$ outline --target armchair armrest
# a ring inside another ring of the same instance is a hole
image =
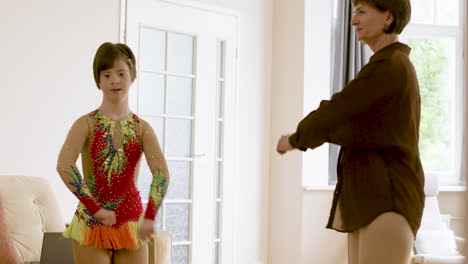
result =
[[[461,256],[435,256],[424,254],[419,254],[414,256],[413,256],[410,263],[413,264],[465,264],[465,257]]]
[[[461,237],[455,236],[455,240],[457,247],[457,248],[461,255],[466,256],[466,244],[465,239]]]
[[[172,252],[172,239],[170,235],[167,231],[161,230],[156,230],[154,236],[150,241],[148,245],[149,249],[149,264],[171,264]]]
[[[418,254],[420,255],[416,255],[411,258],[411,264],[465,264],[465,257],[461,256],[435,256],[423,254]]]

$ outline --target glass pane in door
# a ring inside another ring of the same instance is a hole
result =
[[[139,98],[138,102],[139,112],[148,115],[159,115],[164,113],[164,108],[165,104],[164,100],[165,96],[165,79],[164,75],[155,73],[145,72],[141,72],[139,75]]]
[[[189,75],[193,74],[193,62],[194,38],[191,36],[169,32],[168,35],[168,66],[167,71],[174,73]]]
[[[168,161],[169,172],[171,176],[171,180],[166,197],[166,199],[190,199],[190,175],[191,161]]]
[[[169,76],[167,80],[167,113],[170,114],[183,115],[188,116],[192,115],[192,95],[193,79],[184,77]]]
[[[179,119],[171,118],[167,118],[166,123],[166,129],[167,146],[165,150],[166,158],[175,157],[183,157],[187,158],[191,156],[191,151],[192,129],[192,120]]]
[[[171,264],[188,264],[189,262],[189,247],[184,245],[176,245],[178,246],[173,246],[172,255],[172,259]]]
[[[164,150],[165,146],[164,145],[164,118],[160,117],[159,117],[147,116],[149,117],[145,117],[146,121],[150,124],[153,129],[154,130],[160,145],[163,150]]]
[[[173,241],[183,241],[181,242],[189,241],[189,204],[182,204],[184,203],[179,204],[167,203],[166,206],[166,229],[171,235]]]
[[[144,56],[139,56],[139,61],[140,71],[149,71],[158,72],[163,71],[166,67],[166,32],[149,28],[140,28],[140,54]]]
[[[168,231],[171,235],[173,243],[172,258],[172,263],[177,264],[190,263],[189,258],[191,246],[190,229],[191,231],[192,183],[192,169],[193,165],[192,150],[193,127],[194,119],[192,108],[194,99],[193,85],[195,78],[193,74],[194,52],[194,45],[195,41],[193,36],[158,30],[147,27],[140,27],[139,82],[139,94],[138,98],[139,110],[138,114],[150,124],[155,131],[166,158],[171,178],[168,191],[156,219],[156,228]],[[138,187],[142,195],[143,199],[147,199],[152,176],[147,167],[146,163],[142,163]]]

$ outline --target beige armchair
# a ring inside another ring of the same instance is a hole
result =
[[[13,241],[10,233],[6,225],[5,217],[3,207],[4,209],[3,203],[2,196],[0,192],[0,242],[1,240],[0,249],[0,263],[5,264],[16,264],[19,262],[18,259],[15,249],[13,245]]]
[[[421,225],[416,237],[414,248],[414,255],[411,259],[411,264],[465,264],[465,258],[462,254],[464,249],[464,239],[455,236],[448,223],[443,218],[440,212],[438,204],[437,196],[439,192],[439,186],[438,177],[434,175],[426,175],[424,191],[425,191],[425,205]]]
[[[41,253],[43,236],[44,232],[62,232],[65,228],[65,222],[61,215],[59,206],[52,189],[46,178],[26,176],[0,176],[0,192],[2,199],[6,226],[12,238],[14,247],[16,251],[20,263],[39,262]],[[166,231],[158,230],[150,244],[149,259],[149,264],[171,264],[171,251],[172,243],[170,234]]]

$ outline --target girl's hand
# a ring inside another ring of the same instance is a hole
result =
[[[116,217],[115,212],[103,209],[101,209],[94,215],[95,217],[95,218],[103,224],[110,227],[116,223]]]
[[[285,134],[287,135],[282,135],[278,141],[277,146],[277,152],[282,155],[286,153],[286,152],[291,150],[294,148],[290,145],[289,141],[289,138],[290,134]]]
[[[138,231],[138,237],[143,240],[149,238],[149,237],[153,232],[154,234],[154,221],[149,219],[144,219]]]

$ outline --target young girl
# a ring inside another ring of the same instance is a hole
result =
[[[103,94],[102,104],[99,108],[77,119],[70,130],[59,155],[57,170],[64,183],[80,201],[71,223],[64,233],[64,237],[74,239],[73,246],[75,263],[148,263],[148,248],[145,241],[154,232],[154,220],[168,187],[169,177],[166,162],[153,129],[149,124],[130,111],[128,103],[129,88],[136,77],[135,58],[130,48],[124,44],[114,44],[107,42],[99,47],[94,58],[93,71],[96,84]],[[153,176],[148,204],[144,213],[139,192],[136,187],[140,157],[144,153]],[[75,164],[77,157],[81,152],[83,177]]]

